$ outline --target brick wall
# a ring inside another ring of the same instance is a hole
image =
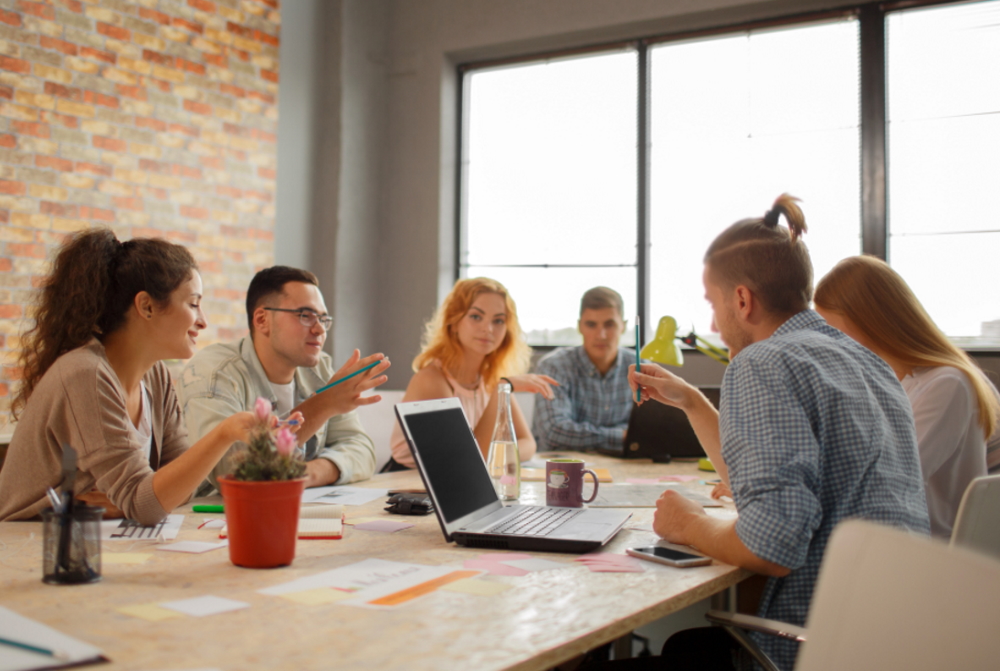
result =
[[[0,365],[0,434],[4,431],[17,374],[18,341],[28,319],[32,286],[45,274],[55,250],[67,234],[86,227],[109,226],[122,238],[157,235],[187,246],[199,262],[205,288],[204,306],[210,324],[199,340],[203,344],[237,337],[245,333],[242,299],[253,272],[273,262],[273,243],[280,13],[277,0],[0,0]]]

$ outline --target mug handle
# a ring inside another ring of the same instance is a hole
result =
[[[593,483],[594,487],[592,495],[589,499],[582,499],[583,503],[589,503],[593,502],[596,498],[598,491],[599,479],[595,472],[589,469],[583,469],[582,471],[581,478],[585,477],[586,474],[590,474],[593,478]]]

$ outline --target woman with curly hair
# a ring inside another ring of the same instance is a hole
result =
[[[49,505],[45,489],[61,486],[63,444],[73,447],[78,455],[75,491],[84,502],[106,507],[107,516],[125,516],[145,524],[158,523],[175,507],[185,502],[233,442],[245,440],[255,418],[251,412],[235,413],[190,448],[181,412],[164,359],[189,359],[194,353],[197,334],[207,326],[201,310],[202,284],[194,259],[186,249],[161,239],[137,238],[121,243],[109,229],[94,229],[77,234],[64,243],[39,291],[34,326],[24,335],[20,360],[23,377],[12,408],[19,418],[0,476],[0,521],[32,518]]]
[[[488,453],[497,413],[497,383],[505,377],[512,385],[513,391],[537,393],[552,399],[551,384],[559,384],[549,376],[525,374],[530,364],[530,349],[525,342],[518,322],[515,304],[503,284],[487,278],[458,280],[426,327],[422,350],[413,361],[414,374],[403,397],[404,402],[456,397],[460,400],[477,442],[484,456]],[[521,460],[531,459],[536,450],[536,443],[516,400],[512,398],[513,421]],[[416,466],[405,438],[398,424],[393,430],[391,441],[392,457],[385,470],[400,470]]]

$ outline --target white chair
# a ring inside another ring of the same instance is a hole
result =
[[[971,482],[964,493],[956,519],[950,542],[952,547],[962,547],[987,554],[1000,560],[1000,475],[977,478]]]
[[[828,671],[848,669],[905,669],[909,670],[968,669],[996,669],[1000,658],[1000,563],[980,554],[884,526],[856,520],[843,523],[835,530],[826,553],[808,616],[808,629],[775,623],[758,618],[711,611],[708,618],[732,631],[749,622],[755,630],[775,634],[783,629],[785,636],[803,640],[795,671]]]
[[[366,432],[371,438],[374,444],[376,453],[376,465],[375,472],[378,473],[391,456],[390,445],[391,432],[397,421],[394,410],[394,405],[400,402],[405,392],[401,390],[388,390],[378,389],[377,393],[382,397],[381,401],[375,404],[360,406],[357,410],[359,418]]]

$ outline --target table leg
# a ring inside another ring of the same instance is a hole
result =
[[[632,652],[632,644],[633,636],[631,630],[629,633],[617,639],[612,643],[613,657],[614,660],[618,660],[629,659],[633,657]]]
[[[736,608],[737,598],[737,585],[733,585],[724,591],[712,595],[710,599],[710,605],[711,609],[733,612]]]

